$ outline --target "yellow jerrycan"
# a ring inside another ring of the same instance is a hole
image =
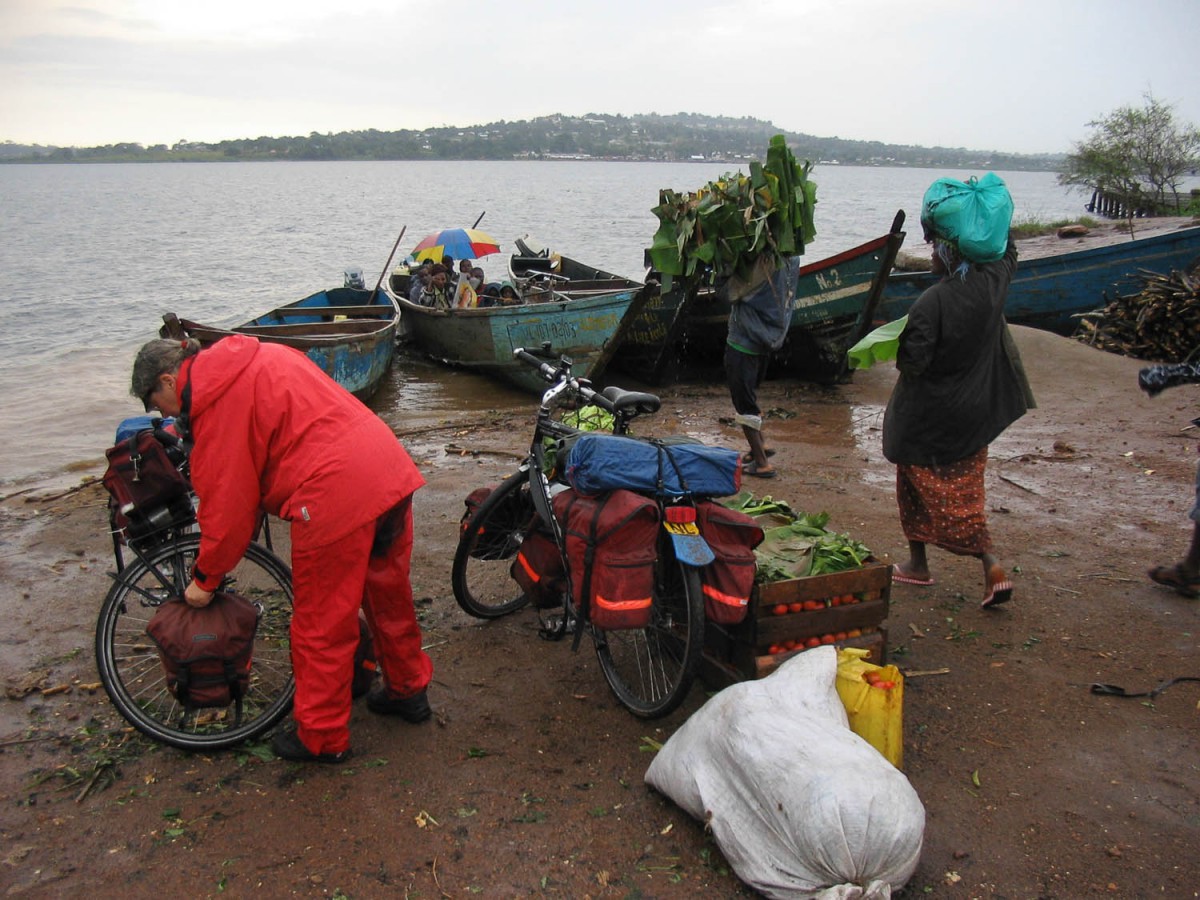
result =
[[[862,648],[843,648],[838,651],[836,688],[847,713],[851,729],[874,747],[898,769],[903,769],[903,677],[895,665],[878,666],[866,660],[870,651]]]

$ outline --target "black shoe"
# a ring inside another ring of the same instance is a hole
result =
[[[384,685],[380,684],[371,688],[367,695],[366,703],[370,711],[383,715],[397,715],[406,721],[412,723],[418,723],[426,720],[433,714],[425,690],[408,698],[395,697]]]
[[[271,741],[271,748],[277,757],[291,761],[302,762],[313,762],[325,764],[339,764],[344,762],[352,756],[350,748],[337,754],[324,753],[318,754],[310,751],[302,742],[294,728],[288,730],[276,732]]]

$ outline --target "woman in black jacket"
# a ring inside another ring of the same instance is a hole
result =
[[[974,556],[982,561],[985,583],[982,607],[992,607],[1012,599],[1012,583],[994,555],[986,518],[984,478],[989,443],[1032,406],[1034,401],[1002,313],[1018,258],[1010,238],[1004,256],[995,262],[973,263],[963,258],[955,243],[934,234],[933,271],[943,277],[914,303],[901,336],[896,364],[900,374],[884,416],[883,451],[886,458],[897,465],[897,502],[911,557],[894,568],[893,579],[904,584],[933,585],[925,547],[930,543],[956,554]]]

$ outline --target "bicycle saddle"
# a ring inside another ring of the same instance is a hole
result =
[[[660,408],[662,402],[658,396],[644,392],[628,391],[615,386],[608,386],[600,394],[613,404],[614,412],[619,413],[632,409],[635,415],[656,413]]]

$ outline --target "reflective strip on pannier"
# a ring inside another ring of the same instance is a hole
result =
[[[697,520],[701,533],[713,551],[715,560],[700,570],[706,615],[709,620],[722,624],[737,624],[745,618],[753,590],[756,571],[756,558],[753,550],[764,540],[763,530],[753,518],[741,512],[710,501],[696,503]]]
[[[645,628],[650,622],[660,514],[658,504],[651,498],[625,490],[614,490],[599,497],[590,497],[569,489],[554,497],[554,514],[564,527],[568,569],[573,597],[581,615],[599,628],[606,630]]]
[[[540,608],[546,608],[558,604],[565,589],[562,579],[564,568],[561,555],[552,536],[535,527],[524,539],[510,569],[511,575],[534,605]]]

